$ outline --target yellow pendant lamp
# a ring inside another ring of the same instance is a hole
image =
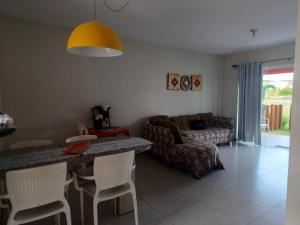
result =
[[[87,22],[79,25],[74,29],[69,37],[68,41],[67,48],[70,53],[86,56],[97,57],[111,57],[118,56],[122,55],[123,51],[122,45],[120,39],[116,33],[108,26],[102,23],[96,21],[96,0],[95,1],[95,21],[91,22]],[[105,7],[107,4],[105,1]],[[126,6],[128,3],[126,1]]]
[[[117,34],[109,27],[99,22],[94,21],[92,22],[88,22],[81,24],[74,29],[71,34],[68,41],[67,48],[70,53],[87,56],[98,57],[111,57],[118,56],[122,55],[123,50],[122,47],[121,42]]]

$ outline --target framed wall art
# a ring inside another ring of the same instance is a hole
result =
[[[173,73],[169,73],[167,77],[167,89],[170,90],[180,90],[180,80],[181,76],[178,74]]]
[[[202,89],[203,85],[203,76],[201,75],[193,75],[191,76],[192,84],[192,90],[195,91],[200,91]]]
[[[181,88],[184,92],[185,91],[191,90],[191,78],[189,76],[185,75],[184,75],[182,77],[181,75],[181,80],[180,82]]]

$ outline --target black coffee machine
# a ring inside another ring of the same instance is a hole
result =
[[[108,105],[100,105],[92,108],[92,115],[94,127],[96,129],[109,129],[110,127],[110,120],[109,111],[111,107]]]

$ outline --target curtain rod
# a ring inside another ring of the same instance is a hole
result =
[[[270,60],[262,61],[260,62],[264,64],[265,63],[273,62],[278,61],[282,61],[286,60],[290,61],[294,59],[294,57],[290,57],[286,58],[282,58]],[[239,65],[233,65],[231,66],[235,69],[238,69],[239,67]]]

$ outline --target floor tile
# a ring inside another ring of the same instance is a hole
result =
[[[156,220],[161,217],[155,210],[151,208],[148,204],[141,200],[139,200],[138,203],[138,207],[139,223],[143,225],[151,222]],[[120,216],[114,216],[111,211],[110,213],[110,216],[104,219],[103,222],[104,224],[109,225],[133,225],[134,223],[134,216],[133,212],[131,213]],[[101,220],[101,215],[100,218]]]
[[[268,186],[255,181],[252,184],[248,185],[244,185],[242,184],[237,186],[237,189],[246,197],[255,200],[264,204],[271,207],[274,207],[284,202],[286,198],[285,194],[277,192],[272,191]]]
[[[237,190],[239,189],[233,189],[216,198],[211,199],[207,201],[206,200],[207,204],[216,209],[233,220],[237,224],[242,225],[247,224],[271,210],[271,208],[260,203],[256,201],[246,197]]]
[[[249,225],[284,225],[285,223],[285,214],[279,213],[278,210],[272,210],[272,211],[259,218]]]
[[[159,219],[147,224],[148,225],[173,225],[171,222],[164,218],[160,218],[162,219]]]
[[[146,202],[162,216],[165,216],[175,211],[189,206],[197,202],[199,200],[192,194],[194,193],[186,192],[181,189],[179,189],[175,187],[166,187],[168,188],[164,188],[156,189],[143,193],[140,197]]]
[[[233,222],[227,217],[223,215],[216,210],[200,202],[192,206],[179,211],[172,214],[167,217],[174,225],[226,225],[233,225]]]

